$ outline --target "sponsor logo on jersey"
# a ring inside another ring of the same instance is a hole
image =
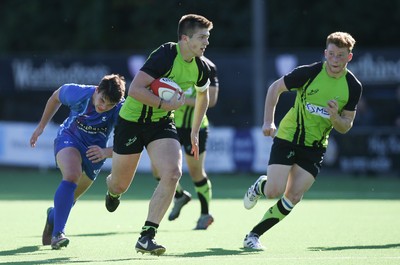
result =
[[[107,129],[106,125],[102,125],[102,127],[96,127],[89,125],[83,123],[80,119],[77,119],[75,120],[78,128],[86,133],[91,134],[96,134],[100,133],[106,135],[107,131]]]
[[[324,107],[319,106],[308,103],[306,103],[306,110],[311,114],[323,117],[324,118],[329,119],[329,114]]]

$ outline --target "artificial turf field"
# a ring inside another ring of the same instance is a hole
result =
[[[41,235],[45,220],[45,211],[52,203],[52,198],[60,179],[59,171],[49,171],[0,169],[0,264],[160,264],[165,265],[174,264],[203,265],[212,264],[247,265],[270,264],[279,265],[288,264],[303,265],[308,264],[323,265],[354,264],[367,265],[400,264],[400,178],[392,177],[360,177],[321,174],[317,181],[301,202],[288,217],[261,237],[262,243],[267,247],[266,251],[250,251],[242,248],[243,237],[261,218],[264,213],[276,200],[260,200],[256,207],[249,211],[243,208],[241,199],[244,193],[258,176],[253,174],[222,175],[210,174],[213,184],[214,199],[210,209],[216,221],[205,231],[193,231],[200,209],[196,196],[183,210],[180,217],[174,221],[163,220],[156,237],[157,242],[166,246],[167,252],[160,257],[136,253],[134,246],[147,214],[148,202],[156,183],[150,175],[138,173],[129,191],[123,196],[121,204],[115,213],[108,213],[104,206],[105,182],[105,173],[100,175],[92,187],[73,208],[67,226],[66,234],[70,239],[69,247],[58,250],[51,250],[49,246],[41,246]],[[193,186],[186,174],[182,180],[183,185],[194,195]]]

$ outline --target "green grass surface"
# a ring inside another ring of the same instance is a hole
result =
[[[199,204],[196,198],[186,206],[177,220],[171,222],[166,219],[162,222],[156,239],[168,249],[165,255],[159,257],[135,253],[134,246],[147,214],[148,200],[157,183],[150,176],[139,174],[128,192],[124,196],[120,206],[116,212],[108,213],[104,206],[105,182],[104,175],[99,176],[93,187],[73,208],[67,226],[67,234],[71,241],[68,247],[58,251],[51,250],[49,246],[41,246],[41,235],[45,219],[45,212],[48,206],[52,205],[52,197],[61,177],[57,171],[40,172],[27,170],[2,170],[0,177],[0,264],[160,264],[164,265],[181,264],[197,265],[220,264],[238,265],[245,264],[256,265],[260,264],[331,265],[400,264],[400,179],[383,177],[373,178],[342,176],[321,176],[303,200],[288,217],[260,238],[263,244],[267,247],[266,251],[249,251],[242,248],[243,236],[259,221],[264,213],[275,201],[262,199],[255,208],[249,211],[243,208],[241,199],[248,186],[258,177],[254,175],[236,175],[212,176],[214,193],[211,211],[216,221],[205,231],[194,231],[193,228],[199,215]],[[186,175],[182,183],[193,193],[193,188]]]

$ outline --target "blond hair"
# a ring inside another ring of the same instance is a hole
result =
[[[326,43],[326,48],[329,44],[333,44],[340,48],[347,48],[349,52],[351,52],[356,42],[354,38],[348,33],[344,32],[333,32],[335,33],[331,33],[327,38]]]

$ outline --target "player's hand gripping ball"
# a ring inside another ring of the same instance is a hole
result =
[[[169,78],[163,77],[156,79],[150,84],[150,88],[153,93],[161,98],[165,100],[170,100],[173,96],[176,90],[177,91],[179,92],[179,98],[183,93],[183,92],[179,85]]]

